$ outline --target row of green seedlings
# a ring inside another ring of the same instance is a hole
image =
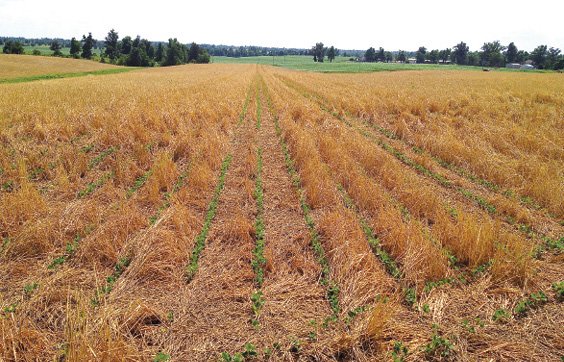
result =
[[[114,284],[119,277],[123,274],[129,265],[131,261],[131,259],[128,252],[125,257],[121,257],[114,268],[114,273],[107,277],[104,285],[95,291],[95,297],[91,299],[91,304],[94,306],[99,306],[101,297],[110,293]]]
[[[196,239],[194,248],[191,252],[190,257],[190,264],[186,267],[185,276],[188,284],[192,280],[197,270],[199,257],[202,251],[205,246],[205,242],[207,238],[211,224],[217,212],[217,208],[219,203],[219,197],[223,189],[225,182],[226,173],[232,158],[232,154],[230,152],[223,162],[221,167],[218,186],[214,191],[214,195],[208,207],[202,230]],[[243,108],[239,116],[237,127],[238,127],[242,124],[250,99],[253,83],[252,81],[245,100]]]
[[[329,279],[330,270],[323,246],[320,241],[320,237],[315,228],[315,221],[309,216],[311,211],[304,196],[304,193],[300,186],[301,180],[293,165],[294,161],[292,160],[288,149],[282,137],[282,131],[278,124],[278,120],[274,113],[273,107],[265,87],[265,90],[275,126],[283,152],[285,159],[285,163],[292,180],[292,182],[298,195],[300,203],[306,223],[310,231],[310,242],[315,256],[321,267],[321,284],[327,287],[327,294],[330,305],[334,315],[329,317],[329,320],[336,321],[338,313],[340,308],[338,303],[339,289],[337,283]]]
[[[397,279],[402,279],[400,270],[389,255],[383,249],[378,238],[374,236],[374,231],[368,225],[365,219],[360,218],[355,203],[341,185],[336,185],[345,200],[345,205],[357,216],[372,249],[385,266],[388,273]],[[444,278],[436,282],[427,282],[425,286],[424,291],[428,293],[434,288],[453,283],[457,281],[466,284],[466,277],[467,273],[463,271],[456,277],[450,277]],[[459,260],[453,254],[451,250],[443,248],[443,252],[447,255],[450,266],[456,270],[460,270]],[[470,271],[471,276],[475,276],[484,273],[493,263],[493,259]],[[405,301],[412,305],[416,303],[415,289],[411,288],[404,288],[405,296]],[[386,193],[386,195],[391,202],[402,211],[403,215],[409,220],[410,214],[408,210],[390,195]],[[434,245],[440,244],[424,231],[425,235],[429,238]]]
[[[450,163],[432,155],[427,151],[423,150],[419,147],[410,145],[409,143],[388,130],[374,123],[362,120],[359,120],[364,124],[377,130],[388,138],[401,142],[405,145],[409,146],[416,152],[423,155],[427,155],[444,168],[449,169],[463,176],[472,181],[479,183],[493,191],[499,191],[501,188],[491,182],[480,178],[465,170],[461,169]],[[320,97],[314,93],[309,94],[299,90],[293,85],[286,80],[282,81],[295,90],[296,90],[305,97],[314,99],[322,109],[343,121],[348,122],[337,113],[328,109],[323,102],[329,103],[325,100],[322,101]],[[532,207],[537,211],[541,209],[542,207],[534,202],[530,197],[520,197],[514,193],[509,188],[503,192],[503,195],[519,201],[524,205]],[[358,120],[358,117],[356,117],[344,109],[344,113],[348,116]],[[548,215],[553,218],[556,219],[555,215],[549,213]],[[564,226],[564,220],[560,220],[560,224]]]
[[[242,362],[248,359],[253,360],[263,354],[265,358],[269,358],[274,355],[281,356],[283,355],[283,345],[279,342],[274,342],[271,348],[265,348],[262,352],[253,345],[249,343],[245,344],[245,351],[232,355],[228,353],[221,353],[221,359],[216,362]],[[308,334],[308,338],[313,341],[315,341],[320,328],[327,329],[331,321],[325,320],[321,323],[311,319],[308,324],[315,328]],[[366,305],[368,306],[362,306],[348,312],[344,320],[345,324],[350,324],[358,315],[366,311],[373,311],[374,307]],[[287,338],[291,341],[288,347],[288,352],[293,353],[299,353],[302,348],[302,341],[298,338],[291,336]],[[376,303],[387,303],[390,298],[383,298],[380,296],[376,296]],[[408,352],[406,347],[404,349],[406,356]]]
[[[255,274],[255,280],[257,284],[257,291],[251,295],[253,314],[251,321],[254,328],[258,330],[259,326],[258,318],[265,301],[262,297],[263,293],[261,289],[264,281],[264,267],[266,263],[266,259],[264,255],[265,242],[264,237],[265,226],[264,225],[264,197],[263,186],[261,176],[263,171],[262,156],[262,150],[259,146],[257,149],[257,167],[255,181],[255,188],[254,195],[257,205],[257,214],[255,224],[255,233],[256,239],[253,254],[254,258],[251,263]],[[257,111],[257,118],[256,129],[259,130],[261,126],[261,114],[259,82],[257,80],[256,89]]]
[[[243,361],[247,358],[253,358],[259,354],[254,345],[247,343],[245,346],[245,351],[241,353],[237,353],[232,356],[228,353],[221,353],[222,359],[217,362]],[[320,323],[314,320],[309,321],[310,326],[315,329],[307,335],[311,340],[315,340],[320,326],[324,329],[329,328],[329,323],[337,321],[337,315],[338,310],[333,309],[335,314],[325,319]],[[285,156],[285,161],[291,175],[295,172],[292,167],[293,162],[289,157],[285,144],[281,137],[281,131],[278,125],[276,117],[274,121]],[[348,317],[343,318],[346,324],[351,323],[359,314],[367,310],[374,310],[369,306],[362,306],[347,312]],[[291,345],[289,351],[295,353],[301,351],[301,341],[297,338],[290,336]],[[268,358],[275,352],[282,353],[280,342],[275,342],[272,349],[268,348],[263,351],[266,358]],[[270,107],[270,111],[274,114],[270,98],[264,81],[261,76],[262,85],[265,90],[268,103]],[[338,305],[338,299],[333,298],[331,303],[331,297],[329,297],[332,308]],[[387,303],[388,299],[377,296],[376,301],[379,302]],[[253,302],[259,301],[260,295],[253,295]],[[256,199],[261,199],[259,195]],[[339,294],[334,294],[335,298]],[[300,186],[295,184],[296,188]],[[256,230],[260,230],[259,226]]]
[[[492,214],[497,215],[497,210],[494,205],[489,204],[485,199],[459,187],[453,185],[453,183],[441,175],[430,171],[420,164],[410,159],[404,154],[394,148],[378,138],[377,143],[405,164],[414,168],[424,175],[436,180],[441,184],[447,187],[453,187],[467,197],[475,202],[481,207]],[[516,226],[520,231],[533,238],[539,238],[544,241],[545,246],[541,245],[533,252],[532,257],[539,258],[545,250],[564,251],[564,235],[559,239],[554,240],[540,233],[533,232],[530,226],[516,222],[511,216],[506,216],[505,221]],[[374,139],[374,135],[364,131],[345,119],[334,113],[322,107],[321,107],[351,127],[355,128],[362,134],[369,138]]]
[[[45,172],[45,168],[37,168],[29,173],[27,177],[30,180],[34,180],[40,175]],[[13,191],[15,186],[13,181],[9,181],[0,185],[0,190],[7,192]],[[87,136],[89,134],[83,134],[83,135],[76,137],[72,139],[68,142],[63,142],[63,144],[67,143],[71,144]],[[94,143],[86,147],[79,150],[80,153],[87,153],[94,148]],[[60,160],[56,160],[58,161],[51,162],[47,164],[47,168],[51,170],[55,168],[60,162]],[[37,153],[37,157],[43,156],[49,152],[49,149],[43,149]],[[17,151],[16,149],[13,149],[7,153],[10,155],[14,155]],[[16,164],[11,164],[10,166],[11,170],[16,168]],[[0,168],[0,175],[5,172],[5,168]],[[8,148],[9,144],[8,143],[4,143],[3,146]]]
[[[264,281],[264,267],[266,263],[266,259],[264,255],[265,242],[264,237],[264,233],[265,229],[263,215],[264,217],[264,196],[261,175],[263,170],[262,161],[262,150],[258,147],[257,154],[257,169],[255,181],[255,190],[254,194],[257,205],[258,212],[256,218],[255,226],[256,240],[256,245],[253,251],[254,258],[252,261],[252,266],[255,273],[255,280],[257,284],[257,291],[251,295],[253,312],[254,312],[251,322],[254,328],[258,330],[259,326],[258,318],[265,301],[262,297],[263,293],[261,289]]]
[[[88,165],[88,169],[91,169],[103,160],[103,159],[119,149],[119,146],[115,146],[102,153],[93,159]]]
[[[546,293],[540,290],[538,293],[533,293],[527,298],[519,302],[513,311],[513,315],[517,318],[526,316],[529,311],[547,303],[548,301],[548,297]],[[512,315],[510,312],[504,309],[497,309],[492,317],[492,321],[500,323],[504,323],[508,322]],[[556,295],[556,299],[559,301],[564,301],[564,282],[553,283],[552,288]]]
[[[437,181],[445,186],[451,187],[454,185],[441,175],[431,172],[422,165],[410,159],[402,153],[378,138],[378,144],[385,148],[387,151],[391,153],[404,163],[414,168],[425,175],[437,180]],[[474,201],[480,206],[489,212],[493,214],[497,213],[495,206],[491,205],[484,199],[465,190],[457,186],[455,188],[464,195]],[[316,101],[320,108],[347,124],[369,138],[375,138],[372,134],[364,131],[336,113],[330,110],[321,103],[318,96],[314,94]],[[405,141],[400,139],[394,134],[375,124],[363,120],[362,123],[376,129],[385,135],[386,137],[400,141],[407,145]],[[464,175],[475,181],[475,180],[495,191],[500,188],[486,181],[478,178],[465,171],[460,170]],[[313,98],[308,94],[297,89],[289,82],[283,80],[284,83],[295,90],[306,98]],[[520,201],[526,205],[533,205],[537,211],[540,207],[535,206],[530,198],[521,198]],[[529,225],[518,224],[519,229],[529,234],[531,234]],[[430,157],[444,167],[446,163],[438,158]],[[512,217],[508,216],[505,220],[515,225],[515,221]],[[413,150],[419,153],[424,153],[426,152],[414,146]],[[459,170],[452,166],[453,171]],[[559,222],[564,226],[564,221]],[[555,218],[554,214],[549,216]],[[505,192],[504,195],[511,195]],[[548,247],[551,249],[556,249],[553,247]],[[514,194],[513,198],[517,198]]]
[[[163,211],[169,207],[170,207],[170,203],[171,193],[166,191],[164,194],[164,200],[162,205],[158,207],[157,211],[151,216],[149,220],[149,224],[152,225],[159,219]],[[192,160],[189,164],[184,173],[179,176],[177,181],[172,190],[172,194],[177,193],[184,184],[184,181],[188,176],[191,170],[194,160]]]
[[[68,241],[66,247],[66,253],[62,254],[52,261],[48,268],[54,270],[65,262],[69,258],[73,255],[79,246],[80,241],[91,232],[93,231],[96,226],[95,224],[92,224],[87,227],[83,233],[78,232],[76,236],[72,241]],[[152,173],[152,169],[145,174],[140,177],[135,181],[134,186],[127,190],[127,196],[129,197],[139,189],[141,188],[148,178]],[[88,188],[92,187],[91,191],[81,194],[79,192],[79,197],[83,197],[89,193],[93,191],[96,186],[90,186],[94,184],[90,184]],[[103,177],[107,179],[113,175],[113,172]]]
[[[99,296],[110,293],[115,282],[125,271],[129,265],[131,261],[130,255],[134,245],[131,245],[126,253],[126,257],[121,257],[116,264],[114,273],[106,278],[106,284],[96,291],[96,297],[91,300],[92,304],[95,306],[99,306]],[[162,211],[170,206],[170,200],[171,194],[167,192],[165,194],[165,199],[162,205],[158,209],[157,213],[150,217],[150,225],[154,224],[153,218],[157,215],[158,218]],[[177,182],[173,188],[173,193],[177,192],[183,185],[183,180],[189,175],[192,163],[191,161],[185,172],[179,176]]]
[[[97,188],[104,184],[108,180],[115,175],[115,171],[111,171],[110,173],[104,175],[99,179],[92,183],[89,183],[87,187],[77,193],[77,198],[82,198],[91,193]],[[90,161],[88,165],[88,169],[92,169],[96,165],[101,162],[104,158],[108,156],[115,151],[120,147],[116,146],[109,149],[96,157]],[[88,153],[94,146],[93,144],[89,146],[80,150],[79,152]]]
[[[196,239],[194,248],[191,252],[190,259],[190,264],[186,267],[185,276],[188,283],[192,280],[197,270],[199,257],[205,246],[205,242],[207,238],[211,224],[216,214],[220,196],[224,187],[226,175],[228,168],[232,158],[232,154],[230,152],[222,164],[217,187],[214,191],[213,197],[209,204],[202,230]]]

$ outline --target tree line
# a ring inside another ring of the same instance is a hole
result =
[[[193,42],[188,46],[179,42],[176,38],[169,39],[168,43],[158,42],[151,42],[138,36],[134,39],[127,35],[120,40],[118,33],[112,28],[102,42],[93,38],[91,33],[79,40],[74,37],[66,44],[57,40],[51,40],[49,46],[53,56],[64,56],[61,50],[64,45],[68,45],[70,56],[74,58],[92,59],[94,55],[93,49],[100,49],[100,61],[120,65],[150,67],[157,65],[165,66],[178,65],[188,63],[210,63],[210,55],[204,48]],[[24,54],[24,48],[21,40],[10,40],[4,41],[0,38],[0,45],[3,45],[3,53],[8,54]]]
[[[550,69],[559,70],[564,69],[564,55],[562,55],[560,49],[543,45],[538,46],[530,53],[526,51],[518,49],[513,41],[506,46],[503,45],[498,40],[491,42],[485,42],[479,51],[471,52],[468,46],[464,41],[457,44],[452,48],[428,50],[427,48],[422,46],[415,53],[409,53],[402,50],[394,53],[387,51],[380,47],[378,51],[372,47],[367,50],[364,54],[364,61],[369,62],[407,62],[412,55],[415,59],[416,63],[428,63],[435,64],[451,62],[460,65],[464,65],[490,67],[502,67],[510,63],[523,63],[530,61],[537,69]]]

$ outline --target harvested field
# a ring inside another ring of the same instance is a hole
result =
[[[564,356],[564,215],[562,207],[564,191],[564,132],[561,75],[439,71],[331,75],[292,71],[268,66],[215,64],[138,70],[121,74],[0,85],[0,361],[236,361],[441,361],[554,361]]]

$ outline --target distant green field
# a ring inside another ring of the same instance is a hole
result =
[[[234,58],[228,57],[217,57],[212,57],[212,63],[243,63],[273,65],[290,69],[323,72],[351,73],[362,72],[395,71],[404,70],[476,70],[481,71],[483,67],[469,66],[427,64],[378,63],[363,63],[351,61],[349,57],[338,57],[332,62],[326,61],[322,63],[316,63],[311,56],[265,56]],[[494,71],[531,72],[517,69],[500,68],[490,70]],[[541,70],[533,70],[533,72],[546,72]]]
[[[25,54],[32,55],[34,49],[35,50],[36,49],[40,51],[42,56],[43,55],[52,55],[54,51],[51,51],[49,46],[45,45],[40,45],[42,46],[24,46],[24,48]],[[70,48],[62,48],[61,51],[64,55],[70,55]],[[100,50],[98,49],[93,49],[92,53],[95,55],[99,56]]]

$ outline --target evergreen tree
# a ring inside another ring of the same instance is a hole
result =
[[[93,38],[91,33],[89,33],[88,37],[87,37],[83,35],[82,44],[82,52],[81,57],[86,59],[90,59],[92,56],[92,50],[96,42]]]
[[[114,62],[120,56],[119,37],[117,32],[112,28],[106,37],[104,42],[105,48],[104,54],[110,58],[111,62]]]
[[[79,54],[81,50],[81,45],[79,41],[75,38],[74,37],[71,39],[70,48],[70,53],[72,57],[77,58],[79,57]]]

